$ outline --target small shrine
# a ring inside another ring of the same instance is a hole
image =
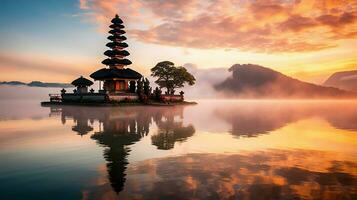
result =
[[[93,83],[92,81],[87,79],[82,76],[78,78],[71,82],[73,83],[70,83],[76,87],[75,92],[76,93],[80,93],[78,94],[84,93],[88,93],[88,87],[94,84]]]

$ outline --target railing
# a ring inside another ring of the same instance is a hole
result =
[[[62,98],[60,94],[49,94],[50,100],[50,102],[61,102]]]

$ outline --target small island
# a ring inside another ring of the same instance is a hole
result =
[[[129,65],[133,63],[127,58],[130,54],[126,49],[129,45],[124,41],[126,40],[123,22],[117,14],[111,21],[110,30],[107,39],[111,41],[106,44],[110,49],[103,53],[108,57],[101,63],[107,66],[94,72],[90,76],[93,80],[99,82],[99,88],[96,93],[93,88],[89,90],[89,88],[94,82],[82,76],[72,81],[72,85],[76,87],[71,93],[67,92],[63,87],[60,94],[49,94],[50,101],[42,102],[41,105],[85,105],[100,106],[135,105],[174,105],[195,104],[195,102],[185,102],[183,90],[176,95],[175,90],[182,87],[186,84],[190,85],[194,85],[196,80],[193,75],[188,72],[183,66],[176,67],[173,62],[167,61],[159,62],[156,66],[151,69],[152,75],[158,79],[154,82],[159,86],[154,89],[150,86],[150,81],[138,72],[127,67]],[[165,93],[162,92],[162,89],[166,89]]]

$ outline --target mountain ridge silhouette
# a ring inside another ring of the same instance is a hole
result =
[[[214,86],[215,89],[227,97],[254,98],[357,98],[357,93],[347,91],[332,87],[327,87],[306,82],[290,77],[279,72],[259,65],[251,64],[236,64],[229,68],[233,75],[220,83]]]

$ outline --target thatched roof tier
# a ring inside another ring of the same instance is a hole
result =
[[[128,47],[128,44],[123,42],[124,43],[114,42],[110,42],[106,44],[107,47],[112,48],[119,47],[124,48]]]
[[[121,24],[124,22],[118,17],[120,16],[116,15],[115,16],[111,21],[112,23],[117,24]]]
[[[82,76],[78,78],[73,81],[72,82],[71,84],[75,86],[90,86],[94,83],[92,81],[87,79]]]
[[[105,68],[103,68],[91,74],[90,77],[96,80],[103,80],[116,78],[129,79],[139,79],[143,76],[141,74],[129,68],[122,69],[114,68],[109,68],[111,69]]]
[[[85,135],[91,131],[93,130],[93,128],[87,125],[81,125],[83,126],[76,125],[78,126],[75,126],[71,129],[76,132],[80,135]]]
[[[125,36],[115,36],[111,35],[106,38],[112,41],[119,40],[123,41],[127,39]]]
[[[109,27],[113,29],[121,29],[125,28],[125,26],[121,24],[111,24]]]
[[[113,35],[121,35],[127,33],[123,30],[112,29],[112,31],[111,29],[108,33],[112,34]]]
[[[130,60],[126,59],[110,58],[108,58],[104,60],[103,59],[102,64],[110,66],[117,65],[129,65],[133,63]]]
[[[126,28],[122,25],[123,21],[116,15],[112,22],[113,24],[109,26],[111,29],[109,32],[111,35],[107,37],[110,41],[105,45],[111,49],[106,51],[105,50],[104,55],[110,57],[102,61],[103,64],[109,66],[108,68],[104,68],[96,71],[89,76],[96,80],[112,80],[117,78],[120,79],[132,79],[136,80],[141,78],[142,76],[141,74],[133,70],[128,68],[124,68],[124,67],[133,63],[130,60],[125,58],[127,56],[131,54],[127,51],[122,49],[128,47],[128,44],[124,42],[127,38],[123,35],[127,32],[121,29]]]
[[[104,56],[105,55],[109,57],[118,56],[127,56],[131,54],[127,51],[125,50],[108,50],[104,52]]]

